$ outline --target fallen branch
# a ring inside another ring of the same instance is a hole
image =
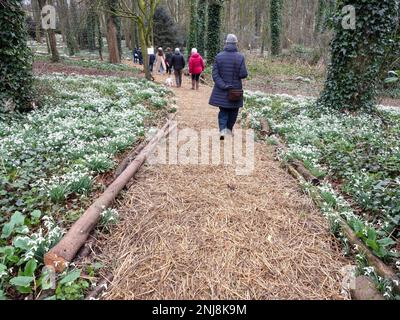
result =
[[[321,184],[320,180],[313,175],[303,164],[301,161],[296,160],[292,162],[292,164],[296,169],[305,179],[307,181],[311,183],[315,186],[319,186]]]
[[[76,259],[81,260],[89,256],[92,252],[92,247],[94,244],[94,240],[92,239],[88,241],[81,247],[76,256]]]
[[[129,165],[133,160],[145,147],[148,143],[151,143],[147,140],[146,140],[141,143],[131,152],[128,155],[120,164],[117,168],[114,173],[114,179],[115,179],[123,173],[123,172]]]
[[[290,163],[294,168],[296,171],[300,173],[303,178],[308,182],[312,183],[315,187],[316,186],[320,185],[320,181],[321,180],[316,177],[306,168],[302,162],[298,160],[295,160]],[[269,136],[271,136],[273,133],[267,121],[268,120],[262,119],[261,122],[261,133],[264,137]],[[285,151],[287,150],[287,146],[283,143],[279,137],[275,137],[277,138],[277,147]]]
[[[374,255],[371,251],[357,236],[344,220],[340,218],[340,224],[342,231],[352,245],[356,245],[358,247],[358,251],[364,254],[369,263],[369,264],[373,266],[377,274],[382,277],[388,279],[392,281],[394,285],[394,290],[398,293],[400,293],[400,280],[395,273],[391,267],[387,265]]]
[[[106,289],[107,291],[108,285],[112,282],[113,278],[113,275],[110,273],[98,283],[98,285],[86,296],[85,300],[96,300]]]
[[[74,224],[68,232],[55,247],[45,254],[44,261],[46,266],[52,267],[58,272],[62,272],[73,259],[79,250],[86,241],[90,233],[97,224],[101,217],[101,213],[107,208],[111,206],[117,196],[121,191],[138,171],[155,148],[160,140],[170,131],[171,120],[168,120],[166,124],[132,162],[127,168],[105,191],[86,211]]]
[[[270,136],[272,135],[272,131],[266,119],[263,118],[261,121],[261,132],[260,132],[262,136],[267,137],[265,136]]]

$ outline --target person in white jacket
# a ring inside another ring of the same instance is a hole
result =
[[[165,63],[166,57],[162,48],[161,47],[156,51],[158,51],[156,55],[156,60],[155,71],[159,74],[164,74],[165,71],[166,73],[166,61]],[[162,71],[161,69],[162,66]]]

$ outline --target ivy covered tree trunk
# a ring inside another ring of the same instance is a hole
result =
[[[279,55],[281,52],[281,40],[282,18],[282,0],[271,0],[271,5],[270,9],[271,11],[270,16],[270,21],[271,27],[270,25],[271,33],[271,54],[274,55]]]
[[[221,14],[223,6],[224,0],[210,0],[208,11],[208,21],[207,44],[207,60],[210,64],[214,63],[215,58],[221,49]]]
[[[195,0],[190,0],[190,15],[191,13],[190,20],[190,25],[189,34],[187,42],[187,52],[189,56],[192,48],[196,48],[197,46],[197,1]]]
[[[77,45],[74,33],[71,27],[71,23],[70,18],[69,9],[67,0],[59,0],[59,4],[61,8],[61,13],[64,17],[63,16],[65,30],[65,34],[67,46],[69,54],[69,56],[71,56],[75,55]]]
[[[80,49],[81,44],[83,43],[82,38],[79,28],[80,23],[79,25],[78,9],[75,0],[69,0],[71,16],[71,30],[76,40],[76,45],[75,50],[77,53]]]
[[[92,7],[90,7],[88,11],[87,19],[86,20],[87,36],[88,48],[90,52],[92,52],[96,50],[96,13]]]
[[[117,42],[119,57],[121,61],[122,58],[122,25],[121,18],[117,16],[113,16],[114,23],[116,27],[117,37]]]
[[[321,33],[325,31],[326,31],[328,25],[328,21],[330,17],[333,13],[335,6],[335,0],[318,0],[318,6],[315,19],[315,34],[316,36]]]
[[[199,0],[198,5],[198,18],[197,39],[197,47],[198,51],[203,57],[205,56],[206,38],[206,32],[207,26],[206,22],[207,18],[207,0]]]
[[[0,43],[0,111],[12,111],[16,110],[21,111],[29,110],[31,108],[32,90],[32,53],[27,44],[27,31],[25,25],[25,15],[22,9],[22,1],[18,0],[10,0],[6,1],[0,1],[0,28],[1,32]]]
[[[103,40],[103,36],[101,30],[101,26],[99,14],[96,14],[96,23],[97,35],[98,49],[100,60],[103,61],[103,46],[104,48]]]
[[[399,22],[398,15],[399,0],[339,0],[337,10],[334,16],[334,38],[331,43],[331,51],[332,61],[329,66],[325,87],[318,101],[319,106],[345,111],[353,111],[361,109],[372,110],[374,106],[381,77],[381,71],[392,51],[395,32]],[[346,14],[342,14],[342,8],[347,5],[354,5],[356,14],[355,29],[342,27],[349,25],[345,18]]]

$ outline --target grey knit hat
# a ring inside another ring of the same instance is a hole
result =
[[[237,44],[238,42],[237,36],[233,34],[228,34],[226,39],[226,43],[229,44]]]

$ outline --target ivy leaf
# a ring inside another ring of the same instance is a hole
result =
[[[15,277],[10,280],[10,284],[15,286],[22,287],[29,287],[30,285],[34,280],[35,279],[31,276],[18,276],[20,277]]]
[[[14,226],[16,226],[23,225],[25,220],[25,216],[20,212],[18,211],[14,213],[11,218],[10,223],[14,224]]]
[[[4,225],[2,231],[2,233],[1,238],[5,239],[9,238],[12,233],[14,230],[14,225],[10,222],[5,224]]]
[[[34,210],[31,214],[32,217],[36,219],[39,219],[40,218],[42,213],[41,212],[40,210]]]
[[[390,238],[383,238],[385,239],[378,240],[377,243],[382,246],[384,247],[391,246],[396,244],[396,242]]]
[[[27,237],[17,237],[13,242],[14,247],[17,248],[24,250],[27,250],[31,247],[28,244],[28,242],[31,240]]]
[[[67,274],[59,283],[60,284],[64,284],[72,282],[79,278],[80,278],[81,272],[81,270],[77,269]]]

